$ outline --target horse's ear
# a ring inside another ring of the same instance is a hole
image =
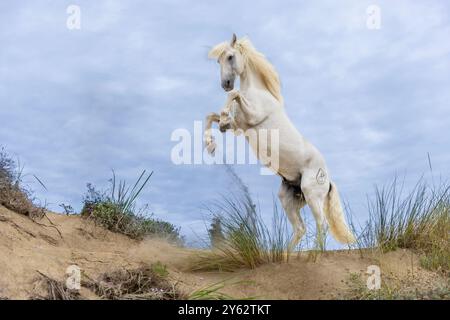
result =
[[[234,48],[237,41],[237,37],[235,33],[233,33],[232,38],[230,42],[231,47],[232,47]]]

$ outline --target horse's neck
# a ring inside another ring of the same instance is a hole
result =
[[[265,87],[260,75],[256,72],[248,67],[247,66],[240,76],[240,92],[244,92],[250,89],[250,88],[254,88],[265,89]]]

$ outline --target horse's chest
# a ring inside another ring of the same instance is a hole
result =
[[[235,108],[233,116],[234,120],[235,123],[238,128],[243,130],[247,130],[249,127],[247,123],[246,119],[243,113],[240,109],[236,108]]]
[[[246,130],[250,128],[253,128],[249,123],[250,118],[255,114],[262,112],[264,108],[264,102],[262,101],[260,96],[258,96],[254,89],[241,94],[245,99],[248,106],[247,108],[251,110],[251,112],[244,113],[244,111],[235,101],[232,108],[232,116],[234,120],[235,124],[239,129]]]

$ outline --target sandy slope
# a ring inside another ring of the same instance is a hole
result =
[[[368,266],[374,264],[380,265],[383,275],[390,275],[400,279],[419,278],[421,282],[433,284],[437,281],[443,281],[437,275],[419,268],[417,258],[409,251],[399,251],[379,257],[365,255],[362,259],[358,251],[339,251],[323,253],[314,263],[306,254],[292,256],[288,264],[276,264],[266,265],[254,270],[243,270],[232,273],[192,273],[184,271],[188,259],[195,254],[195,250],[178,248],[159,240],[149,240],[138,242],[121,235],[112,233],[82,219],[78,216],[68,216],[48,213],[49,220],[43,219],[38,224],[1,206],[0,207],[0,297],[24,299],[29,298],[38,290],[36,279],[39,271],[53,278],[61,280],[65,279],[66,268],[74,264],[79,266],[85,274],[92,278],[102,273],[122,268],[131,268],[160,261],[168,266],[171,280],[183,290],[187,292],[227,279],[228,284],[222,291],[237,298],[251,296],[272,299],[325,299],[339,297],[349,288],[346,282],[349,278],[350,273],[364,274]],[[87,298],[95,298],[92,292],[82,288],[82,295]]]

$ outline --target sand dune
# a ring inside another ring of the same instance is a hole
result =
[[[382,271],[383,281],[410,287],[420,286],[422,290],[432,289],[449,281],[437,274],[419,268],[418,258],[411,252],[404,250],[394,252],[380,256],[367,253],[362,258],[359,251],[332,251],[320,254],[314,262],[307,253],[293,254],[289,263],[265,265],[254,270],[241,270],[231,273],[208,272],[194,273],[186,271],[187,262],[197,250],[177,247],[157,239],[149,239],[142,241],[136,241],[119,234],[115,234],[77,216],[69,216],[52,213],[47,213],[48,218],[35,222],[0,206],[0,297],[12,299],[29,299],[41,290],[38,284],[39,272],[61,281],[66,278],[66,269],[71,265],[76,265],[81,268],[83,276],[94,278],[104,273],[120,269],[130,269],[158,262],[165,264],[169,271],[169,279],[187,294],[197,289],[225,280],[226,284],[221,291],[236,298],[253,297],[268,299],[321,299],[346,298],[352,284],[349,280],[359,275],[364,282],[367,277],[366,272],[368,265],[379,265]],[[83,298],[98,298],[95,294],[83,287],[80,292]]]

